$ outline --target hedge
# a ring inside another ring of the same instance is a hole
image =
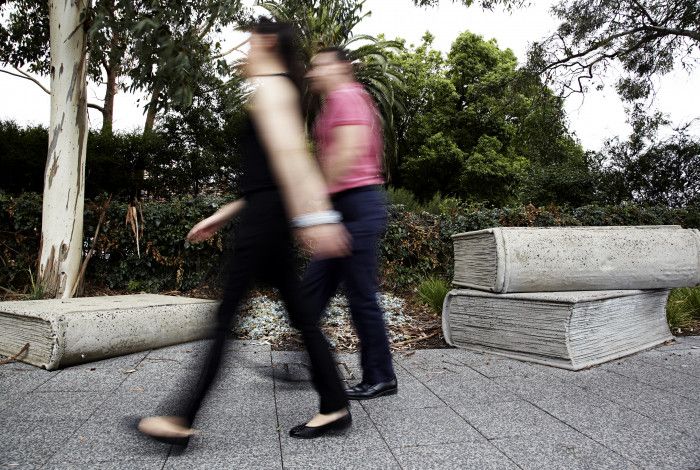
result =
[[[126,223],[127,203],[111,202],[95,245],[96,253],[88,266],[86,281],[119,290],[143,291],[188,290],[206,281],[217,282],[229,256],[221,256],[230,249],[236,226],[202,244],[188,245],[183,238],[192,225],[213,212],[226,202],[225,198],[212,196],[143,202],[143,233],[138,250],[131,226]],[[689,228],[700,228],[700,206],[677,209],[629,205],[615,206],[587,206],[576,208],[527,206],[497,209],[474,206],[460,209],[449,215],[438,215],[404,210],[403,206],[395,205],[390,207],[390,221],[381,248],[381,279],[384,289],[395,291],[413,290],[424,279],[430,276],[447,279],[452,277],[452,234],[498,226],[576,226],[677,224]],[[30,284],[30,272],[36,272],[36,257],[40,242],[41,196],[34,193],[25,193],[16,197],[0,194],[0,287],[21,291]],[[95,228],[105,204],[105,197],[86,201],[84,224],[86,252],[92,245]]]

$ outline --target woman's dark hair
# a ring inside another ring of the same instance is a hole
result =
[[[266,17],[260,17],[251,27],[252,32],[265,35],[273,34],[277,36],[277,44],[276,49],[286,68],[290,78],[297,87],[301,95],[303,91],[304,81],[304,69],[299,56],[298,37],[296,30],[291,23],[281,22],[276,22]]]

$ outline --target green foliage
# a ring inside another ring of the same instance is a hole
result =
[[[420,207],[420,203],[416,199],[414,194],[407,190],[403,188],[398,188],[390,187],[387,191],[388,200],[390,204],[402,206],[406,211],[417,211]]]
[[[458,36],[446,58],[431,48],[433,37],[427,33],[418,47],[405,48],[396,60],[403,71],[405,85],[402,100],[406,102],[406,112],[397,123],[399,145],[401,178],[398,184],[412,191],[422,200],[428,200],[438,192],[473,202],[482,202],[498,206],[526,202],[541,204],[558,203],[585,204],[593,201],[594,175],[589,169],[586,155],[567,129],[562,100],[554,96],[535,76],[517,68],[516,58],[510,50],[501,50],[494,40],[489,41],[466,31]]]
[[[0,191],[0,286],[7,288],[20,288],[24,290],[33,284],[34,280],[31,271],[36,265],[36,256],[39,251],[42,202],[41,197],[35,193],[26,193],[14,199]]]
[[[109,208],[96,243],[96,254],[89,263],[86,276],[88,280],[118,290],[155,291],[192,288],[206,278],[217,278],[220,267],[220,255],[226,249],[225,234],[219,234],[207,242],[195,245],[186,245],[184,238],[190,228],[198,221],[214,212],[226,200],[219,197],[201,197],[193,199],[187,198],[177,199],[167,202],[148,202],[143,204],[143,231],[137,252],[136,241],[130,227],[124,223],[127,204],[113,201]],[[25,193],[15,198],[0,193],[0,287],[24,290],[33,282],[28,270],[35,266],[40,241],[41,197],[33,193]],[[91,246],[97,222],[100,216],[104,201],[100,198],[86,202],[85,217],[85,246]]]
[[[452,197],[444,197],[438,192],[428,201],[422,204],[422,210],[434,215],[456,215],[463,205],[463,203],[460,199]]]
[[[0,166],[4,170],[0,172],[0,190],[16,194],[23,192],[41,192],[43,188],[44,171],[48,146],[48,134],[46,128],[38,126],[21,128],[14,121],[0,121]]]
[[[451,279],[453,260],[451,235],[458,233],[500,226],[525,226],[680,225],[690,228],[700,228],[700,207],[677,209],[659,206],[647,207],[632,205],[608,206],[585,206],[575,209],[526,206],[492,209],[479,205],[460,205],[454,211],[437,215],[431,214],[419,207],[416,212],[406,211],[404,207],[391,205],[389,222],[385,236],[380,246],[381,268],[380,277],[384,288],[394,291],[411,291],[427,278]],[[120,290],[140,291],[187,290],[206,280],[218,280],[222,267],[222,255],[229,250],[236,231],[235,227],[202,244],[190,245],[184,242],[185,235],[196,222],[209,215],[227,201],[223,197],[200,196],[193,198],[177,198],[166,201],[149,201],[142,204],[143,230],[137,251],[136,241],[130,227],[124,223],[127,204],[112,201],[96,243],[96,254],[88,266],[86,281]],[[31,284],[29,272],[35,265],[40,241],[41,197],[33,192],[14,197],[0,193],[0,287],[26,292]],[[91,246],[93,234],[104,204],[103,197],[86,201],[85,220],[85,247]],[[392,200],[409,199],[403,191],[396,191],[400,196]],[[443,199],[439,204],[448,207],[452,204]],[[694,305],[697,313],[697,292]]]
[[[421,282],[418,288],[418,294],[422,301],[428,305],[437,314],[441,314],[444,300],[451,287],[449,282],[438,278],[429,278]]]
[[[178,289],[187,290],[201,283],[205,279],[218,277],[220,265],[220,256],[225,247],[225,233],[221,233],[201,244],[191,245],[185,242],[185,235],[194,224],[214,212],[225,202],[224,198],[203,196],[196,198],[179,198],[164,202],[151,201],[143,203],[143,232],[138,249],[131,229],[123,223],[127,204],[117,203],[111,205],[96,246],[97,251],[101,255],[92,260],[88,268],[88,277],[100,280],[110,288],[137,291],[154,291]],[[92,236],[100,211],[101,203],[97,201],[86,205],[86,234]],[[89,236],[85,243],[93,243]]]
[[[669,297],[669,309],[673,308],[677,310],[681,310],[686,313],[692,318],[700,320],[700,287],[687,287],[683,288],[673,289]]]
[[[670,328],[674,329],[687,327],[691,325],[694,319],[700,321],[700,286],[693,288],[681,288],[672,290],[668,300],[667,309],[667,319]]]
[[[400,206],[402,210],[413,212],[426,212],[433,215],[454,215],[463,208],[464,203],[457,198],[451,197],[443,197],[440,193],[436,193],[432,198],[424,203],[420,203],[416,198],[414,194],[403,188],[398,188],[390,187],[387,191],[389,204],[396,206]]]
[[[30,268],[28,271],[30,282],[30,290],[28,296],[28,300],[39,300],[44,298],[45,296],[44,286],[40,283],[37,282]]]
[[[689,132],[689,125],[676,130],[668,137],[659,139],[659,130],[669,124],[660,113],[648,116],[637,107],[631,117],[633,132],[627,142],[616,138],[608,141],[598,158],[607,161],[608,165],[600,170],[601,176],[600,181],[601,191],[608,201],[616,203],[625,201],[650,204],[660,204],[678,207],[700,203],[700,140]]]
[[[86,197],[92,198],[104,193],[127,199],[145,189],[150,196],[163,197],[193,195],[203,192],[236,192],[236,177],[239,173],[240,150],[238,142],[243,113],[239,100],[229,106],[218,101],[201,102],[197,98],[194,106],[177,114],[173,111],[166,116],[162,128],[152,134],[124,133],[112,134],[91,132],[88,140],[86,164]],[[48,139],[47,128],[39,127],[21,128],[11,121],[0,121],[0,163],[5,171],[0,174],[0,190],[12,195],[29,191],[42,192]],[[233,99],[237,96],[232,92],[229,96]]]

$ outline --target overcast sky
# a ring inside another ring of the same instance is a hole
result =
[[[358,28],[357,32],[375,35],[382,33],[389,39],[400,37],[417,44],[424,33],[429,30],[435,37],[434,46],[446,53],[459,33],[468,30],[488,38],[495,38],[501,48],[511,48],[522,63],[529,44],[555,29],[557,22],[548,12],[553,0],[537,0],[536,5],[510,13],[500,11],[488,12],[476,7],[469,8],[443,0],[438,8],[424,9],[413,7],[411,0],[367,0],[365,8],[373,13]],[[626,137],[629,132],[623,105],[615,94],[613,76],[603,91],[570,97],[566,104],[570,125],[586,149],[599,149],[605,139],[615,136]],[[49,97],[31,82],[0,73],[0,120],[13,119],[20,123],[49,124]],[[680,70],[659,80],[655,106],[669,115],[674,123],[681,124],[700,116],[700,71],[689,73]],[[144,118],[142,110],[136,102],[137,96],[121,93],[116,97],[114,125],[117,130],[142,129]],[[90,84],[89,95],[91,101],[98,102],[104,93],[103,89]],[[97,129],[101,126],[101,114],[90,109],[90,124]],[[43,81],[48,88],[48,79],[44,77]],[[696,133],[700,133],[699,126],[695,126]],[[230,41],[238,40],[231,36]]]

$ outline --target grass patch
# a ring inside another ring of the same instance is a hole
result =
[[[444,299],[450,289],[450,285],[446,280],[435,278],[430,278],[423,281],[418,288],[418,292],[420,299],[428,305],[435,313],[440,314],[442,310]]]
[[[667,303],[667,320],[671,329],[685,328],[691,326],[693,320],[700,319],[700,286],[693,288],[680,288],[672,290]]]

